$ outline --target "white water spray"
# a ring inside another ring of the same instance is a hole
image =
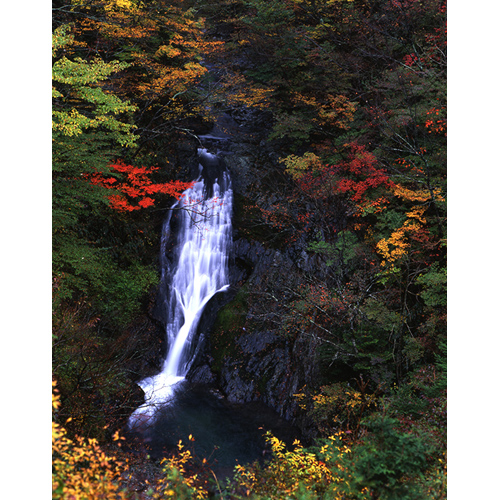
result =
[[[131,428],[141,427],[147,422],[151,423],[157,410],[172,399],[175,386],[185,378],[192,361],[192,344],[203,309],[211,298],[217,293],[229,288],[228,267],[228,256],[231,239],[232,190],[226,172],[222,182],[228,185],[223,192],[219,183],[215,181],[212,198],[205,199],[205,186],[203,180],[197,181],[193,187],[185,191],[182,198],[174,207],[179,209],[179,227],[174,272],[171,278],[168,297],[164,305],[167,309],[168,319],[166,330],[169,349],[160,374],[142,380],[139,384],[145,393],[145,403],[131,415],[129,422]]]

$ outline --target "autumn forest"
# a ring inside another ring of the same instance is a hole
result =
[[[445,499],[447,495],[447,256],[447,54],[446,0],[52,0],[52,498],[57,499],[287,499],[392,500]],[[209,137],[215,127],[224,132],[224,160],[234,186],[232,277],[230,291],[211,305],[203,323],[207,339],[187,378],[235,405],[263,403],[296,430],[299,436],[289,442],[263,427],[263,459],[237,465],[222,479],[211,457],[197,454],[195,432],[156,458],[126,435],[127,418],[145,399],[137,381],[156,372],[167,350],[157,298],[160,282],[159,256],[164,220],[173,204],[193,182],[203,137]]]

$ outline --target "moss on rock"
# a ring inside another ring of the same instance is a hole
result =
[[[211,367],[215,373],[220,374],[222,368],[224,357],[235,354],[238,346],[235,340],[242,331],[245,326],[248,309],[247,300],[248,293],[244,285],[238,292],[232,301],[219,310],[210,339],[211,355],[214,361]]]

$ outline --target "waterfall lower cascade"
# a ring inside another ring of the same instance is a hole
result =
[[[205,306],[216,293],[226,290],[229,286],[228,258],[232,234],[231,220],[233,195],[228,174],[223,171],[213,185],[213,189],[208,190],[203,179],[197,180],[193,187],[187,190],[173,208],[178,209],[179,223],[177,238],[177,244],[171,276],[161,276],[169,280],[168,291],[165,302],[168,318],[166,326],[166,334],[168,342],[168,353],[160,373],[142,380],[139,384],[145,393],[145,403],[132,414],[129,420],[129,427],[138,428],[154,420],[156,411],[172,400],[175,386],[185,379],[194,357],[193,352],[197,326]],[[212,156],[204,150],[205,157]]]

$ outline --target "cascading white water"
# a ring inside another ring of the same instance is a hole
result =
[[[161,371],[158,375],[144,379],[139,384],[145,393],[145,403],[132,414],[129,421],[130,428],[139,427],[147,421],[151,422],[157,409],[170,401],[173,395],[175,385],[184,380],[190,366],[193,338],[204,307],[215,294],[229,288],[228,265],[228,256],[231,238],[232,191],[228,177],[225,172],[221,183],[227,186],[223,191],[217,180],[213,187],[213,196],[207,199],[204,181],[199,179],[193,187],[185,191],[182,198],[174,207],[179,209],[179,226],[174,271],[170,281],[169,292],[165,305],[168,311],[168,320],[166,330],[169,349]]]

